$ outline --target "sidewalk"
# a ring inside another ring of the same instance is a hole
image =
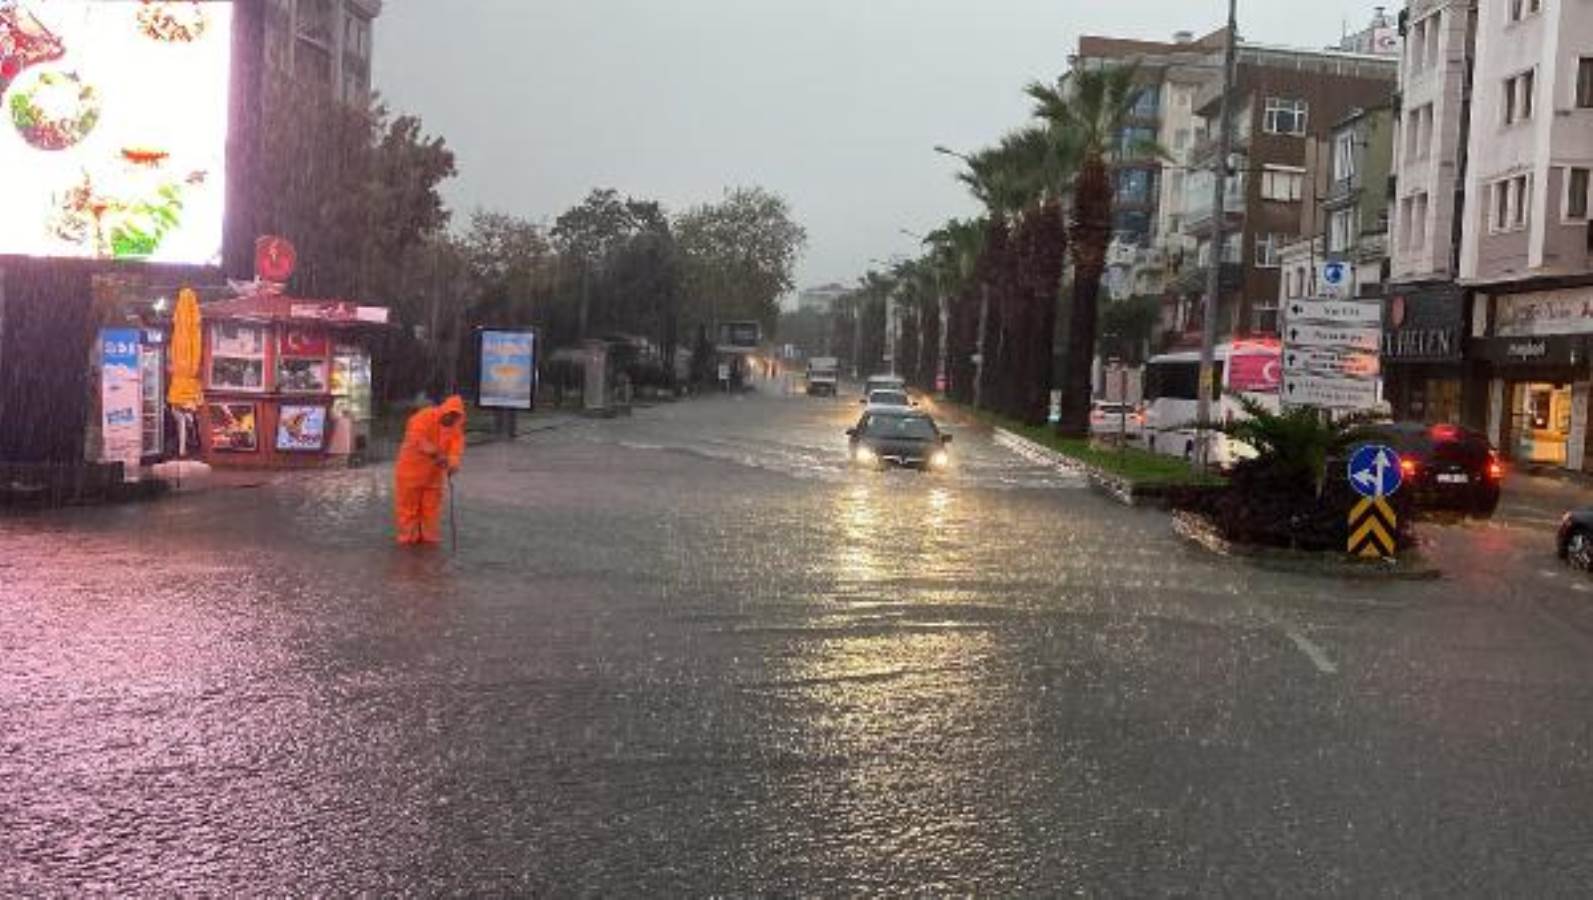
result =
[[[1521,471],[1510,471],[1505,479],[1499,508],[1494,518],[1499,521],[1531,527],[1557,527],[1566,511],[1577,508],[1593,506],[1593,481],[1584,476],[1569,473],[1543,474]]]

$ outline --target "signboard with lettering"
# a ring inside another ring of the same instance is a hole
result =
[[[1437,285],[1398,290],[1388,298],[1381,352],[1386,363],[1403,363],[1459,362],[1462,358],[1465,329],[1465,296],[1462,290],[1452,285]]]
[[[122,462],[126,481],[137,480],[142,457],[142,403],[139,358],[140,330],[131,328],[113,328],[100,331],[101,359],[101,389],[103,462]]]
[[[1588,337],[1563,336],[1496,338],[1473,342],[1474,357],[1478,359],[1499,366],[1574,366],[1582,364],[1589,358]]]
[[[1285,373],[1282,400],[1291,405],[1314,406],[1338,410],[1364,410],[1374,408],[1379,401],[1377,381],[1368,379],[1349,379],[1290,373]]]
[[[1292,323],[1286,327],[1288,345],[1292,347],[1338,347],[1376,353],[1381,343],[1381,330],[1375,327],[1303,324],[1297,325]]]
[[[1332,377],[1375,378],[1381,376],[1381,360],[1377,354],[1336,348],[1300,348],[1287,351],[1284,355],[1285,372],[1320,375]]]
[[[1501,337],[1544,336],[1572,334],[1593,334],[1593,288],[1579,288],[1500,297],[1496,299],[1496,334]]]
[[[1349,284],[1345,265],[1330,262],[1322,266],[1323,299],[1291,301],[1285,309],[1282,403],[1293,406],[1311,406],[1334,410],[1369,410],[1379,405],[1381,365],[1378,352],[1382,336],[1383,309],[1380,303],[1344,299]]]
[[[1381,304],[1377,302],[1322,300],[1293,300],[1288,303],[1286,310],[1288,322],[1311,322],[1376,327],[1381,325],[1383,313]]]

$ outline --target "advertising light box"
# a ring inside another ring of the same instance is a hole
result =
[[[207,265],[220,263],[225,209],[233,3],[220,0],[124,0],[0,0],[0,254]]]

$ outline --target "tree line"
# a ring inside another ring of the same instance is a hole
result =
[[[1052,385],[1061,389],[1060,432],[1075,436],[1088,435],[1092,371],[1099,329],[1099,299],[1113,227],[1115,167],[1121,162],[1166,155],[1154,142],[1125,140],[1125,125],[1142,89],[1136,68],[1127,66],[1075,71],[1052,83],[1031,83],[1025,90],[1033,105],[1033,120],[988,147],[963,157],[966,167],[958,177],[985,210],[973,219],[951,219],[925,237],[922,254],[883,271],[869,271],[835,307],[832,326],[834,352],[871,372],[885,364],[889,309],[897,318],[894,362],[898,371],[920,389],[933,390],[943,374],[950,397],[1035,425],[1047,422]],[[1124,328],[1136,327],[1146,314],[1142,304],[1117,313]]]
[[[442,137],[428,134],[418,117],[392,114],[380,100],[354,107],[287,80],[269,86],[264,111],[262,163],[254,205],[256,233],[287,236],[299,250],[299,267],[287,289],[296,296],[349,299],[389,306],[396,328],[378,342],[378,388],[386,400],[449,390],[474,382],[473,333],[477,327],[536,327],[546,349],[577,346],[587,339],[621,339],[651,348],[653,377],[671,383],[679,347],[694,348],[694,373],[705,377],[711,364],[704,351],[718,322],[755,319],[771,334],[779,316],[778,299],[794,287],[794,269],[807,238],[784,198],[759,187],[730,187],[718,198],[674,213],[656,200],[625,196],[611,188],[594,188],[580,203],[553,218],[551,224],[508,212],[479,210],[457,223],[440,190],[457,172],[455,156]]]

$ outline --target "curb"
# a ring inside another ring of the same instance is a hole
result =
[[[996,442],[1034,462],[1054,466],[1085,477],[1093,490],[1123,505],[1131,507],[1162,507],[1165,499],[1159,492],[1141,487],[1130,480],[1110,473],[1054,450],[1008,430],[997,426],[994,430]]]
[[[1442,571],[1415,550],[1393,562],[1356,560],[1344,554],[1321,553],[1239,545],[1227,540],[1203,517],[1189,512],[1174,512],[1171,517],[1173,530],[1179,537],[1218,556],[1240,560],[1256,568],[1277,572],[1327,578],[1375,581],[1434,581],[1443,578]]]

